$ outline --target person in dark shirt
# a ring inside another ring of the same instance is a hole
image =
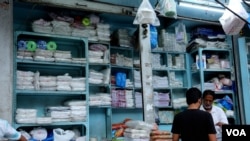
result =
[[[175,115],[171,131],[173,135],[173,141],[179,141],[180,138],[183,141],[216,141],[216,132],[211,114],[207,113],[209,112],[202,111],[199,109],[202,103],[202,94],[200,90],[196,88],[191,88],[186,91],[186,101],[188,105],[188,106],[187,110],[181,112]]]

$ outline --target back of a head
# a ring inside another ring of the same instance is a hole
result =
[[[202,95],[201,91],[197,88],[193,88],[195,87],[188,89],[186,92],[186,100],[188,105],[193,104],[191,103],[195,103],[199,100],[197,99],[200,99]]]

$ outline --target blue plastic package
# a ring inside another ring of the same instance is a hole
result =
[[[151,49],[153,49],[157,47],[158,47],[158,33],[156,27],[152,25],[150,25],[150,35]]]

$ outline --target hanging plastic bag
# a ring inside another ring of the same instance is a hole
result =
[[[159,0],[158,4],[156,6],[155,10],[161,14],[162,15],[169,17],[177,18],[177,15],[176,4],[175,0]]]
[[[227,35],[237,35],[243,27],[245,25],[245,21],[244,21],[238,17],[234,14],[235,13],[243,18],[244,19],[246,20],[249,16],[245,9],[242,5],[240,0],[230,0],[228,6],[229,10],[230,8],[234,13],[233,13],[230,11],[226,9],[222,16],[219,19],[220,22],[224,31]]]
[[[160,24],[159,19],[158,19],[154,10],[152,6],[149,1],[150,0],[143,0],[138,9],[135,19],[134,18],[133,24],[151,24],[155,26],[159,26]]]
[[[156,27],[152,25],[150,25],[150,35],[151,49],[153,49],[158,47],[158,33]]]
[[[181,22],[179,22],[177,26],[175,28],[176,41],[177,43],[181,43],[186,44],[187,42],[187,36],[185,24],[184,24]]]

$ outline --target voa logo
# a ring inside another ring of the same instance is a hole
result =
[[[226,129],[226,132],[228,136],[246,136],[246,133],[244,129]]]

